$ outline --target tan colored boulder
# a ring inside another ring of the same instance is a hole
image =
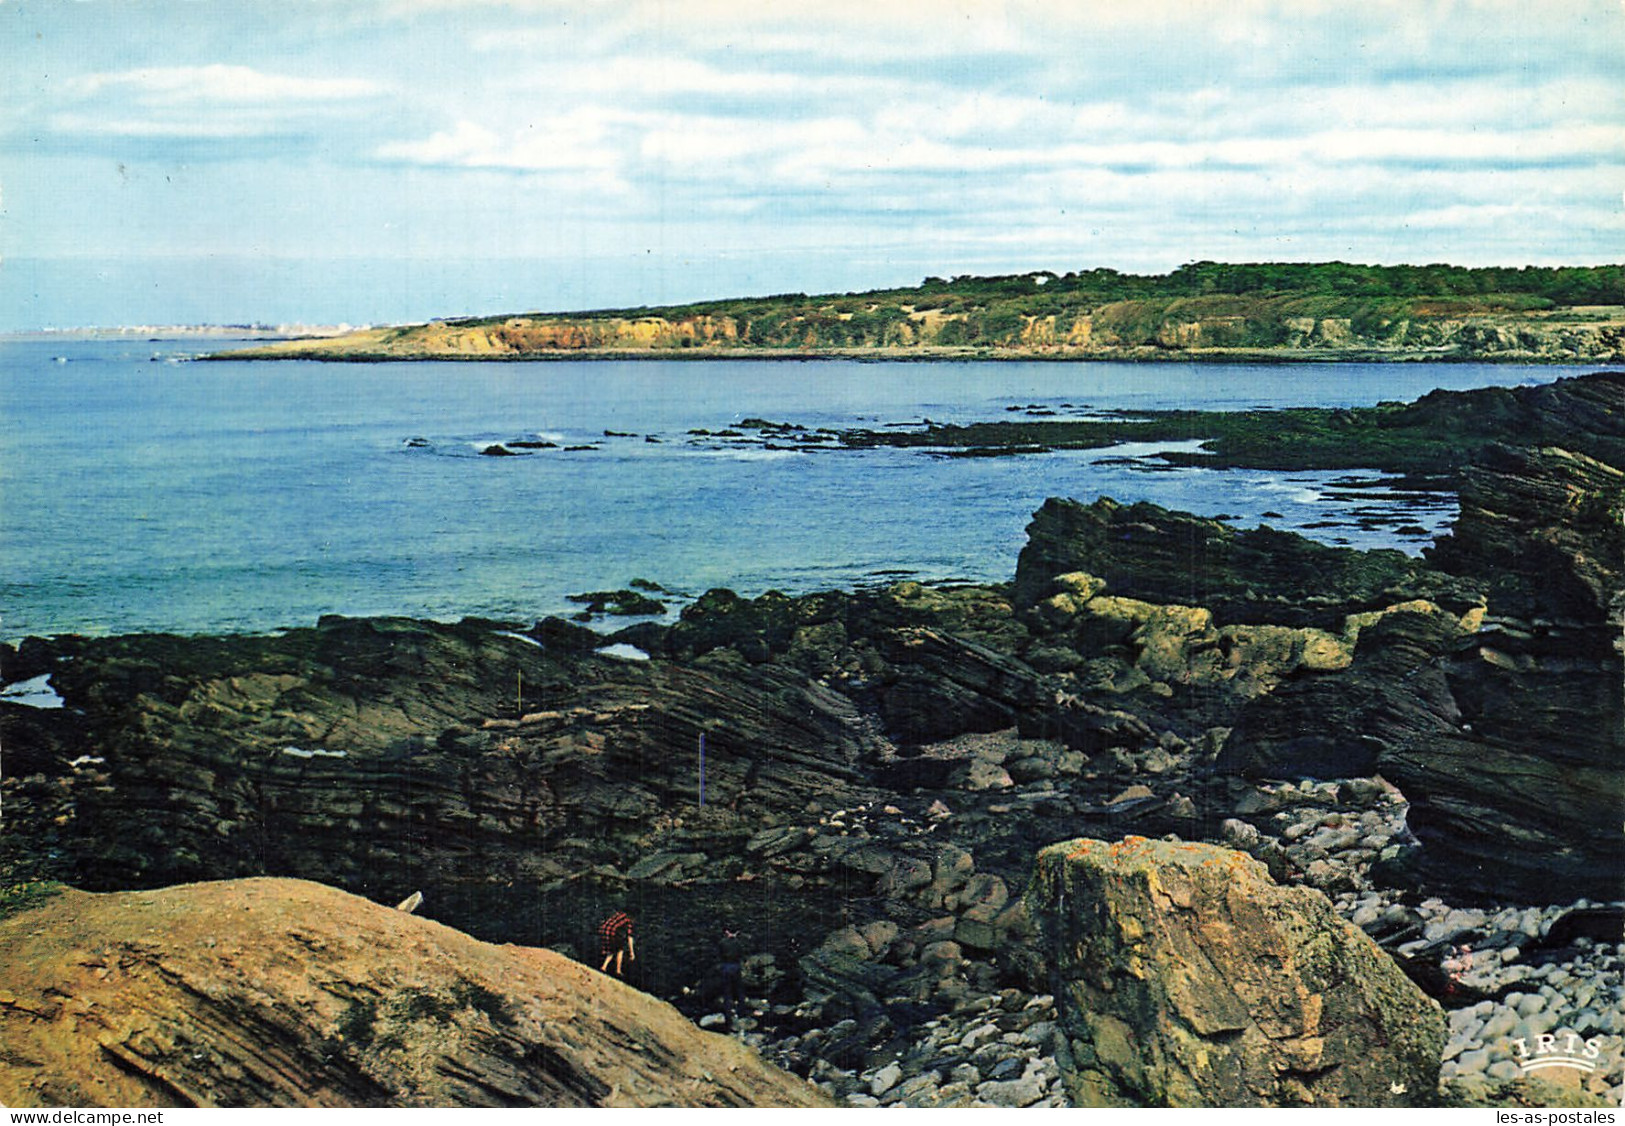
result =
[[[1338,918],[1324,895],[1313,889],[1275,885],[1261,864],[1243,853],[1208,844],[1173,843],[1134,837],[1115,843],[1082,838],[1042,850],[1026,901],[1057,979],[1058,1006],[1075,1062],[1065,1079],[1073,1098],[1082,1105],[1225,1106],[1391,1106],[1427,1102],[1436,1090],[1446,1028],[1443,1014],[1364,933]]]
[[[260,878],[99,895],[67,890],[0,923],[0,1103],[12,1107],[317,1106],[827,1106],[820,1092],[727,1037],[701,1031],[669,1005],[549,950],[487,944],[433,921],[307,881]]]
[[[1174,605],[1156,606],[1131,638],[1140,648],[1137,665],[1154,679],[1172,683],[1188,683],[1214,678],[1214,667],[1220,656],[1214,648],[1218,636],[1212,627],[1212,613],[1205,608]]]

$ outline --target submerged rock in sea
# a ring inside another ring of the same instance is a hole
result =
[[[1066,1077],[1071,1096],[1082,1105],[1236,1106],[1392,1106],[1427,1102],[1436,1087],[1447,1026],[1440,1007],[1413,985],[1367,936],[1335,915],[1329,901],[1316,890],[1275,885],[1259,862],[1226,848],[1132,838],[1116,843],[1083,839],[1044,848],[1026,899],[1058,979],[1058,1006],[1074,1062]]]
[[[0,922],[0,962],[7,967],[0,1005],[0,1099],[6,1106],[695,1106],[826,1106],[820,1092],[731,1039],[698,1030],[669,1005],[547,950],[482,943],[445,926],[302,880],[250,879],[102,896],[70,890]]]

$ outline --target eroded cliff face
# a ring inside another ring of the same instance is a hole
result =
[[[736,1040],[698,1030],[670,1006],[548,950],[486,944],[436,923],[313,883],[282,879],[251,879],[104,895],[69,890],[0,922],[0,1060],[0,1101],[9,1106],[510,1106],[814,1106],[826,1103],[814,1087],[765,1063]]]
[[[740,351],[959,355],[972,352],[1142,359],[1264,354],[1325,359],[1482,358],[1527,361],[1609,361],[1625,354],[1625,308],[1601,307],[1547,312],[1481,311],[1468,315],[1418,306],[1410,315],[1299,316],[1292,304],[1234,297],[1175,301],[1113,301],[1091,309],[1038,313],[977,306],[948,308],[807,299],[746,301],[753,311],[635,315],[539,314],[369,329],[327,339],[279,342],[232,354],[238,358],[398,359],[411,358],[509,359],[600,353],[724,355]]]

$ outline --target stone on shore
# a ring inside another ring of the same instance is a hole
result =
[[[1076,1063],[1066,1076],[1070,1095],[1081,1105],[1242,1106],[1389,1106],[1426,1101],[1436,1088],[1446,1032],[1444,1015],[1365,934],[1337,918],[1327,898],[1310,888],[1277,886],[1257,860],[1213,845],[1172,843],[1132,837],[1118,843],[1084,839],[1053,845],[1041,851],[1027,901],[1060,982],[1059,1012]]]

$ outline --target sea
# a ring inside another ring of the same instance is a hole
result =
[[[59,634],[266,632],[313,624],[323,614],[494,618],[521,624],[582,609],[570,596],[643,582],[666,589],[667,619],[706,588],[797,593],[913,580],[995,582],[1011,579],[1031,514],[1050,496],[1146,501],[1226,519],[1239,528],[1268,524],[1333,544],[1419,552],[1456,517],[1454,497],[1416,494],[1376,471],[1284,472],[1169,466],[1156,453],[1200,443],[1128,443],[1107,449],[962,459],[924,448],[830,449],[817,430],[908,428],[935,422],[1072,418],[1164,408],[1220,410],[1363,405],[1414,398],[1432,389],[1536,384],[1594,368],[1449,363],[1258,365],[803,360],[322,363],[192,360],[231,341],[53,338],[0,340],[0,640]],[[740,425],[756,419],[807,428],[767,433]],[[481,453],[500,443],[520,443],[512,457]]]

